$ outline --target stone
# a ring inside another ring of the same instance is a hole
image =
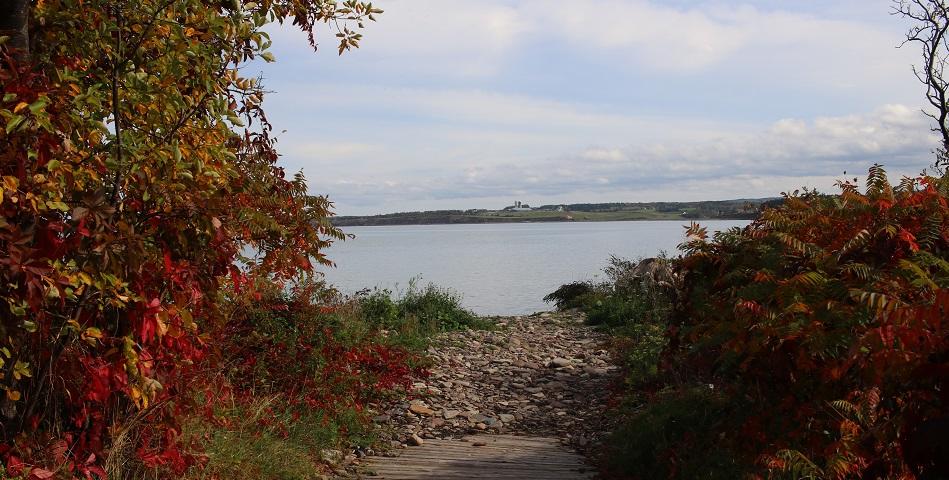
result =
[[[424,444],[424,440],[416,434],[412,434],[408,439],[406,443],[409,445],[414,446],[421,446]]]
[[[443,418],[447,420],[452,419],[458,416],[461,412],[458,410],[447,410],[447,409],[443,411]]]
[[[390,452],[401,453],[397,449],[419,444],[415,439],[456,439],[461,436],[484,432],[557,437],[571,448],[590,453],[602,444],[603,432],[609,431],[616,416],[604,414],[609,395],[610,373],[618,370],[605,346],[609,340],[606,335],[584,324],[583,313],[548,312],[524,317],[501,317],[497,319],[498,330],[489,331],[469,330],[442,333],[436,336],[428,349],[431,375],[424,379],[415,379],[412,401],[403,399],[371,406],[381,415],[372,418],[381,438],[387,441],[391,437],[402,442],[392,442]]]
[[[419,404],[412,404],[409,408],[410,411],[415,414],[418,415],[430,416],[434,414],[433,410],[423,405]]]
[[[320,459],[324,462],[331,465],[337,465],[342,462],[344,457],[342,452],[340,450],[330,449],[324,449],[320,451]]]
[[[570,360],[560,357],[556,357],[548,362],[547,366],[551,368],[562,368],[567,367],[572,365],[572,362]]]

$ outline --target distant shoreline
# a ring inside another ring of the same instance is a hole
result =
[[[545,205],[539,208],[514,210],[510,207],[500,210],[488,210],[482,209],[409,212],[364,216],[342,216],[330,218],[332,223],[336,227],[365,226],[479,224],[572,222],[646,221],[754,220],[763,206],[778,203],[781,199],[765,198],[761,199],[743,199],[719,201],[684,202],[620,203],[553,205]]]

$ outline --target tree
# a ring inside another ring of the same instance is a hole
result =
[[[923,65],[919,67],[914,66],[913,71],[918,80],[926,86],[926,100],[936,113],[924,111],[924,113],[935,121],[937,125],[932,129],[941,135],[942,143],[938,156],[937,165],[949,164],[947,157],[949,150],[949,96],[949,84],[945,77],[945,69],[949,53],[949,41],[946,36],[949,25],[949,7],[944,0],[895,0],[894,13],[910,19],[916,22],[910,29],[902,46],[910,43],[919,44],[922,52]]]
[[[242,77],[239,67],[256,58],[272,61],[269,36],[260,29],[269,22],[290,22],[310,34],[310,44],[315,48],[314,28],[323,23],[335,29],[340,53],[359,44],[361,23],[382,12],[366,2],[321,0],[117,0],[0,0],[0,28],[5,36],[0,53],[0,363],[0,456],[10,473],[45,478],[53,468],[84,476],[100,474],[104,455],[129,418],[150,419],[136,434],[132,450],[143,465],[181,470],[190,460],[179,450],[175,417],[188,400],[184,394],[196,364],[210,346],[202,332],[221,319],[218,293],[226,284],[243,289],[256,277],[284,281],[314,274],[312,262],[329,263],[322,250],[342,234],[328,223],[332,205],[325,197],[311,197],[301,174],[288,177],[276,163],[278,157],[262,105],[264,93],[259,79]],[[250,245],[260,257],[243,258],[241,252]]]

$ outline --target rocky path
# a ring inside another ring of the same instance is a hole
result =
[[[416,383],[410,401],[381,407],[374,421],[392,448],[382,454],[388,456],[413,455],[412,450],[428,444],[426,451],[449,440],[468,438],[467,444],[449,443],[443,450],[464,449],[497,438],[522,438],[527,442],[555,443],[564,453],[570,450],[584,454],[592,452],[608,427],[610,417],[604,414],[611,386],[619,370],[611,364],[604,335],[585,325],[581,313],[559,312],[526,316],[496,318],[497,329],[490,331],[461,331],[440,335],[428,352],[434,362],[430,377]],[[381,458],[369,462],[376,467],[386,463]],[[429,452],[422,457],[433,460]],[[363,468],[364,475],[373,473]],[[563,462],[573,462],[564,456]]]

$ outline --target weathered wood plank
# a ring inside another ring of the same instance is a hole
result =
[[[406,450],[398,457],[375,457],[370,459],[364,467],[363,474],[367,478],[390,480],[428,479],[460,480],[515,479],[577,480],[593,478],[593,469],[583,463],[583,458],[563,447],[557,439],[549,438],[506,436],[477,436],[459,440],[428,440],[420,447],[413,447]]]

